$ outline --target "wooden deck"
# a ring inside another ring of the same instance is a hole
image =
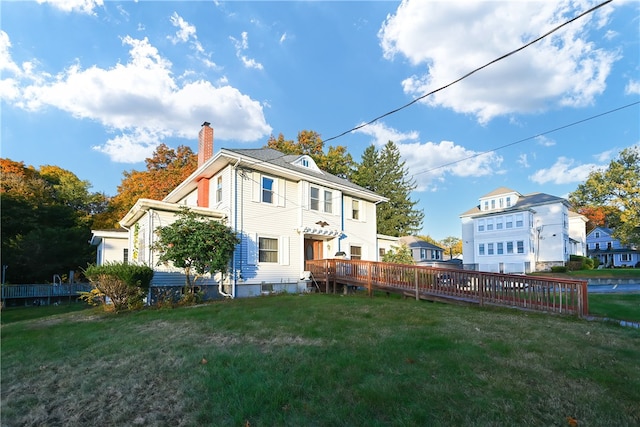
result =
[[[448,269],[366,261],[327,259],[306,261],[306,269],[310,271],[320,290],[329,293],[346,292],[355,287],[366,289],[370,296],[376,290],[396,293],[421,299],[451,303],[503,306],[549,313],[570,314],[583,317],[588,315],[588,298],[586,281],[492,273],[455,269]]]
[[[38,300],[45,300],[48,304],[52,299],[67,298],[77,298],[79,292],[86,292],[92,289],[91,284],[81,283],[76,283],[72,284],[35,284],[13,285],[2,285],[1,296],[2,301],[11,300],[24,300],[29,299]]]

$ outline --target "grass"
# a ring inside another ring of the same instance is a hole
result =
[[[83,310],[89,308],[87,304],[79,302],[69,302],[56,305],[50,305],[34,307],[35,306],[20,306],[3,308],[0,315],[0,321],[2,324],[11,323],[18,321],[35,319],[72,312]]]
[[[597,269],[585,270],[569,271],[565,273],[549,272],[539,272],[531,273],[531,275],[549,276],[556,277],[563,277],[569,279],[594,279],[598,278],[603,279],[640,279],[640,268],[619,268],[613,269],[610,268],[606,269]]]
[[[87,425],[196,426],[209,425],[242,426],[312,426],[567,425],[570,418],[582,425],[640,425],[640,331],[611,324],[509,310],[454,306],[390,297],[315,295],[265,297],[218,302],[198,307],[145,311],[113,315],[92,309],[2,324],[2,425]]]
[[[589,309],[590,315],[599,317],[636,322],[640,322],[640,293],[628,294],[620,294],[613,293],[609,294],[589,294]]]

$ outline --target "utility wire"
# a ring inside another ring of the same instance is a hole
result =
[[[463,80],[481,70],[491,65],[517,53],[545,38],[553,33],[575,21],[613,1],[614,0],[608,0],[603,2],[556,27],[544,34],[516,49],[479,67],[459,78],[443,86],[425,94],[400,107],[379,116],[368,122],[364,123],[330,138],[323,140],[326,142],[339,138],[347,134],[376,122],[381,119],[404,109],[427,97],[445,89]]]
[[[493,149],[471,155],[433,168],[420,171],[413,174],[413,176],[431,172],[474,158],[508,147],[525,142],[526,141],[534,139],[538,137],[581,124],[588,121],[634,106],[640,104],[640,100],[626,105],[583,119],[549,130],[537,134],[532,136],[497,147]]]

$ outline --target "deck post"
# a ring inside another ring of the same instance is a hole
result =
[[[372,270],[371,268],[372,264],[373,263],[369,262],[367,264],[367,280],[368,296],[371,297],[372,295]]]
[[[418,277],[419,277],[417,268],[414,268],[414,274],[415,292],[415,299],[418,300],[419,300],[419,288]]]

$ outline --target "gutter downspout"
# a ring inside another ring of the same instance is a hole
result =
[[[240,163],[242,159],[237,159],[236,163],[232,166],[233,174],[233,182],[232,186],[234,191],[233,190],[234,203],[234,213],[233,217],[234,221],[234,232],[238,235],[238,206],[237,183],[237,167]],[[225,293],[222,289],[222,279],[219,283],[218,289],[220,294],[226,297],[231,297],[232,299],[236,297],[237,277],[238,277],[236,269],[237,254],[234,252],[232,263],[232,276],[233,274],[231,294]]]

